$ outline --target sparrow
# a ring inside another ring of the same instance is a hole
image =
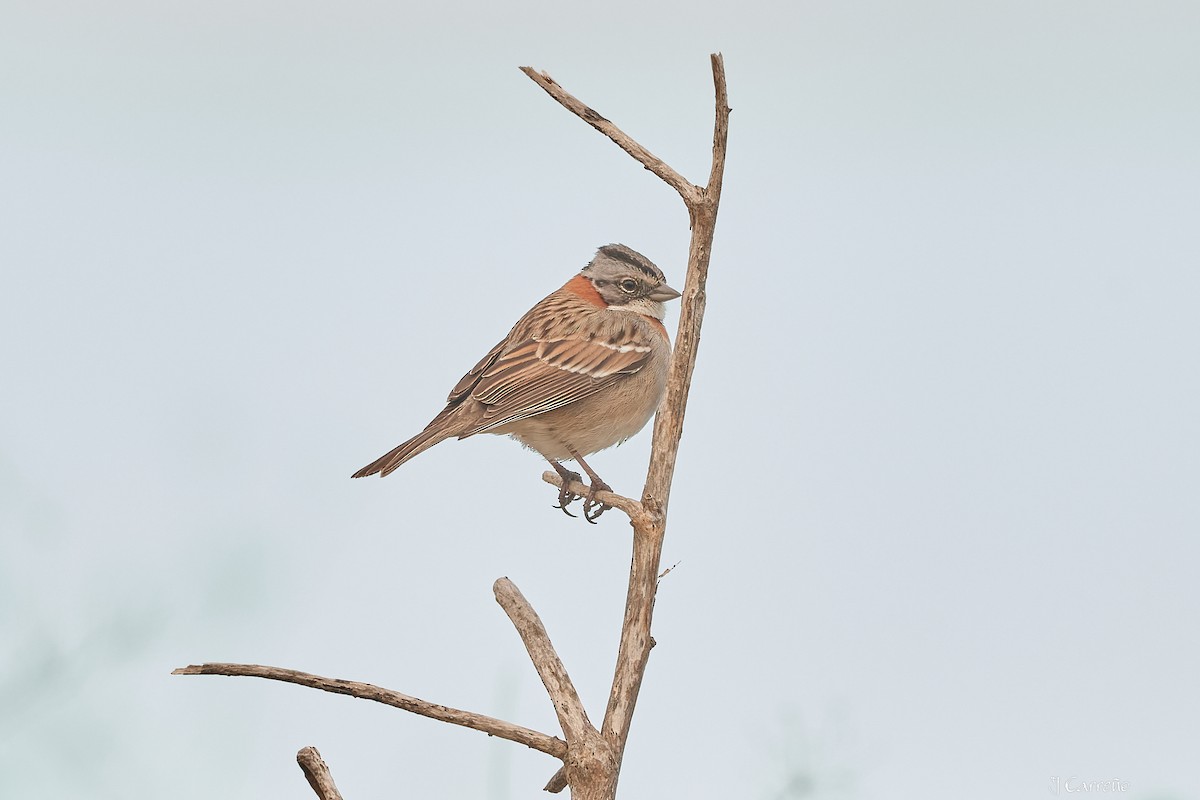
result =
[[[415,456],[447,438],[463,439],[483,432],[509,436],[543,456],[563,479],[557,507],[573,517],[567,507],[580,497],[568,491],[568,480],[582,481],[578,473],[567,470],[560,462],[573,459],[590,477],[589,493],[584,500],[584,518],[593,523],[609,507],[595,501],[595,492],[612,490],[582,458],[627,440],[641,430],[657,410],[665,391],[672,347],[664,323],[664,303],[681,295],[667,284],[661,270],[646,257],[621,243],[601,246],[592,260],[563,286],[533,306],[496,345],[451,390],[445,407],[422,431],[355,473],[352,477],[385,476]]]

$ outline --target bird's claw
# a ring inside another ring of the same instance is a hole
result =
[[[612,488],[605,483],[600,481],[591,483],[588,495],[584,502],[583,510],[586,521],[592,524],[596,524],[596,520],[607,510],[612,506],[596,501],[595,494],[599,491],[604,491],[611,492]]]
[[[563,480],[559,490],[558,503],[555,507],[561,510],[570,517],[578,517],[569,511],[567,507],[577,500],[583,500],[583,515],[587,522],[595,525],[597,519],[612,506],[596,501],[595,496],[598,491],[612,491],[611,487],[602,481],[593,481],[586,496],[575,494],[569,488],[572,481],[582,483],[582,478],[578,473],[567,472],[561,476]]]
[[[578,473],[570,472],[562,476],[563,482],[560,488],[558,496],[558,505],[554,507],[561,509],[569,517],[577,517],[568,510],[568,506],[575,501],[582,498],[569,490],[570,481],[583,482],[581,477]],[[585,503],[585,515],[587,512],[587,506]]]

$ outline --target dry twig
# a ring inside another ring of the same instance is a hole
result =
[[[206,663],[175,669],[172,675],[213,675],[255,677],[295,684],[381,703],[444,722],[470,728],[518,743],[562,759],[566,753],[566,743],[561,739],[491,717],[436,704],[367,683],[324,677],[295,670],[261,665],[225,663]]]
[[[608,491],[596,491],[595,496],[596,501],[622,511],[633,521],[644,516],[644,509],[639,501]],[[568,488],[572,493],[581,496],[587,496],[591,486],[581,481],[570,481]],[[543,481],[561,488],[564,480],[555,472],[547,470],[542,475]]]
[[[297,754],[297,761],[309,784],[320,800],[343,800],[342,796],[336,786],[329,770],[317,749],[310,746],[301,749]]]

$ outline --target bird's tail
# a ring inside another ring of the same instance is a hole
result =
[[[445,426],[437,424],[440,420],[436,420],[423,431],[390,451],[353,474],[352,478],[359,478],[377,474],[384,477],[415,456],[447,438],[456,435],[446,430]]]

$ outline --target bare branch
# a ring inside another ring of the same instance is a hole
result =
[[[539,617],[518,588],[508,578],[500,578],[494,584],[494,593],[497,600],[515,626],[538,673],[551,699],[569,747],[582,740],[589,734],[597,733],[588,718],[582,702]]]
[[[595,496],[597,501],[622,511],[634,522],[645,515],[644,509],[641,503],[636,500],[612,492],[602,491],[597,491]],[[588,484],[577,481],[571,481],[569,488],[575,495],[586,496],[590,489]],[[557,473],[548,470],[543,473],[542,477],[545,482],[559,487],[563,485],[563,480]]]
[[[626,512],[634,528],[633,553],[625,612],[613,682],[601,732],[615,753],[618,771],[653,640],[650,632],[661,559],[668,503],[699,340],[706,299],[705,288],[723,179],[730,113],[722,55],[710,55],[715,91],[715,111],[712,164],[707,188],[693,185],[602,116],[570,94],[546,74],[522,66],[522,70],[559,103],[605,135],[678,192],[688,209],[692,230],[687,273],[681,301],[680,317],[665,398],[655,418],[651,458],[640,504],[625,498],[597,498]],[[614,773],[594,785],[577,786],[575,776],[570,776],[572,790],[584,789],[598,797],[612,797],[618,777]],[[559,770],[545,788],[557,793],[567,784],[569,770]],[[561,486],[558,476],[547,472],[543,480]],[[571,485],[571,490],[580,493],[588,487]]]
[[[708,185],[704,189],[705,196],[712,204],[714,219],[722,188],[727,146],[729,117],[732,109],[728,106],[728,96],[722,55],[718,53],[709,55],[713,73],[715,100],[715,112],[712,163]],[[707,272],[707,259],[704,267]]]
[[[524,745],[560,759],[565,758],[567,749],[565,742],[561,739],[501,720],[483,715],[439,705],[370,684],[324,677],[289,669],[247,664],[208,663],[179,668],[173,671],[173,675],[215,675],[256,677],[295,684],[381,703],[437,720],[473,729]]]
[[[297,761],[303,772],[311,788],[321,800],[343,800],[342,796],[336,786],[326,764],[315,747],[310,746],[301,749],[297,754]]]
[[[540,72],[526,66],[519,68],[564,107],[602,133],[677,191],[689,207],[699,198],[701,190],[597,112],[569,93],[545,72]]]
[[[714,53],[711,58],[716,100],[712,165],[709,185],[703,189],[700,201],[691,209],[697,224],[693,228],[689,252],[688,269],[680,305],[680,314],[666,396],[655,419],[651,460],[642,500],[647,507],[655,506],[665,514],[681,437],[688,395],[695,365],[706,298],[706,283],[723,178],[730,112],[722,56]]]
[[[722,55],[713,53],[711,60],[715,91],[715,116],[712,167],[709,186],[702,190],[697,201],[687,203],[693,223],[687,274],[682,295],[679,321],[665,399],[656,414],[650,463],[641,503],[653,524],[636,524],[629,586],[614,679],[602,728],[603,735],[622,752],[653,641],[650,631],[665,529],[668,502],[697,352],[706,298],[705,288],[724,169],[729,110]]]

